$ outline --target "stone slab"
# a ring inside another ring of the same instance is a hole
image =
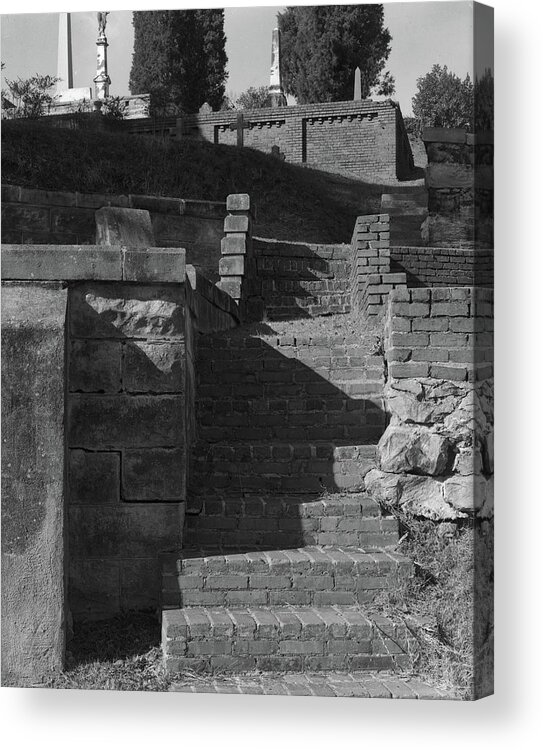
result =
[[[97,210],[95,214],[97,245],[119,245],[143,248],[151,247],[155,244],[153,230],[149,211],[141,209],[113,207],[104,207]]]
[[[4,285],[2,291],[2,433],[2,684],[21,686],[42,682],[63,666],[65,643],[64,538],[64,422],[65,330],[67,291],[58,285]]]

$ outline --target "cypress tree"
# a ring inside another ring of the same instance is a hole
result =
[[[380,75],[390,52],[391,35],[384,25],[383,5],[327,6],[300,6],[288,7],[284,13],[279,15],[279,25],[281,30],[282,76],[287,93],[294,95],[300,104],[320,102],[350,100],[353,95],[355,68],[361,69],[362,97],[367,97],[373,87],[379,84]],[[388,76],[388,90],[390,94],[390,76]]]
[[[137,11],[133,13],[133,23],[135,32],[133,57],[129,85],[132,94],[150,93],[153,99],[163,104],[172,103],[182,112],[196,112],[205,101],[215,109],[219,108],[224,97],[227,59],[225,51],[224,13],[222,9],[170,11]]]

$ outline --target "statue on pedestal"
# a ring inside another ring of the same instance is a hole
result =
[[[105,32],[107,21],[107,15],[109,15],[109,12],[97,12],[98,27],[98,31],[99,37],[105,37]]]

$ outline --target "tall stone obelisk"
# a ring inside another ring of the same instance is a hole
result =
[[[108,45],[105,33],[108,12],[97,12],[98,26],[98,37],[96,42],[97,48],[97,74],[94,78],[95,90],[94,94],[95,99],[102,100],[106,99],[109,95],[109,88],[111,81],[108,74],[107,61],[107,49]]]
[[[273,30],[272,39],[272,54],[271,61],[270,82],[268,90],[270,101],[270,106],[275,107],[283,107],[287,106],[287,100],[282,86],[280,64],[280,30],[277,28]]]
[[[72,51],[71,26],[71,13],[59,13],[58,55],[57,62],[57,76],[60,80],[57,83],[56,87],[57,95],[68,89],[73,88],[73,74]]]

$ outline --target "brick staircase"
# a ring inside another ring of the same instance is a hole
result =
[[[195,446],[184,534],[184,550],[163,556],[163,649],[167,671],[174,673],[190,669],[214,672],[270,671],[274,672],[343,671],[408,668],[414,641],[405,627],[366,610],[377,594],[411,574],[411,563],[393,550],[398,540],[398,523],[364,493],[364,476],[375,464],[375,446],[386,425],[383,393],[384,361],[360,335],[353,335],[327,318],[326,333],[317,332],[293,320],[287,324],[259,323],[199,338],[197,349],[197,408],[198,442]],[[264,289],[265,307],[281,317],[319,313],[331,291],[326,266],[320,266],[323,279],[312,284],[312,305],[296,308],[300,298],[282,298],[281,274]],[[281,262],[268,264],[277,271],[286,266],[280,250]],[[307,254],[312,269],[319,251]]]

